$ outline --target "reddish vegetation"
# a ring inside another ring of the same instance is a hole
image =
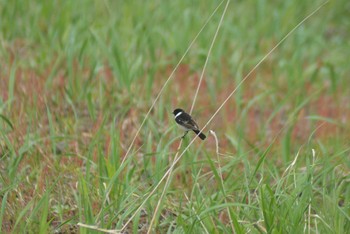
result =
[[[54,116],[65,116],[69,118],[73,114],[64,100],[64,92],[67,80],[61,72],[54,78],[50,89],[45,89],[45,83],[50,73],[50,69],[39,76],[36,71],[28,69],[26,70],[18,68],[15,75],[14,99],[11,104],[12,109],[8,116],[14,122],[15,130],[8,136],[20,146],[26,133],[28,124],[34,129],[38,129],[43,137],[49,134],[47,111],[47,105]],[[350,109],[345,107],[349,104],[347,100],[336,100],[334,95],[320,95],[300,110],[294,123],[292,139],[306,141],[312,132],[317,129],[313,137],[327,137],[341,133],[345,134],[341,127],[346,124],[345,120],[350,117]],[[261,136],[265,136],[268,143],[285,125],[290,112],[295,111],[290,107],[283,108],[270,120],[266,129],[261,129],[266,123],[273,111],[273,107],[262,109],[257,105],[253,105],[247,112],[245,123],[246,140],[252,143],[261,141]],[[181,65],[176,73],[174,78],[171,82],[172,92],[177,95],[172,95],[171,107],[180,106],[189,110],[200,77],[200,73],[192,73],[189,65]],[[208,77],[204,77],[196,103],[194,115],[202,127],[208,118],[231,92],[235,86],[231,80],[213,101],[208,94]],[[242,121],[241,113],[237,113],[237,104],[234,97],[232,97],[207,128],[223,133],[222,128],[234,132],[238,128],[237,121]],[[140,123],[139,111],[133,107],[122,120],[117,123],[117,127],[123,130],[120,136],[120,142],[125,153]],[[89,114],[85,113],[89,128],[83,128],[81,133],[75,133],[82,137],[80,142],[73,140],[69,144],[69,148],[79,154],[79,144],[89,142],[89,138],[97,131],[102,123],[103,117],[100,111],[96,120],[90,119]],[[244,105],[255,97],[255,84],[260,83],[254,79],[254,73],[244,85],[243,102],[240,110],[244,109]],[[0,96],[5,103],[9,97],[9,86],[10,68],[2,70],[7,72],[0,75],[6,78],[0,80],[1,91]],[[113,73],[107,67],[99,72],[98,78],[105,80],[106,84],[113,83]],[[311,115],[320,116],[338,121],[340,125],[336,125],[322,121],[312,121],[306,118]],[[106,85],[106,97],[112,99],[114,89],[110,85]],[[225,149],[228,142],[220,135],[220,147]],[[26,113],[32,109],[36,109],[36,117],[29,117]],[[109,153],[110,138],[106,135],[106,155]],[[159,90],[160,86],[164,82],[157,82],[155,90]],[[86,112],[86,104],[81,104],[81,111]],[[141,139],[136,140],[136,147],[142,145]],[[308,84],[305,91],[310,91],[312,85]],[[50,146],[48,139],[44,145]],[[261,135],[261,131],[266,130],[265,134]],[[168,67],[168,75],[172,68]],[[146,112],[147,106],[141,111]],[[84,71],[88,76],[89,70]],[[64,161],[73,159],[63,159]]]
[[[34,70],[17,68],[15,76],[14,99],[11,104],[11,111],[5,114],[14,125],[14,130],[9,132],[7,136],[14,145],[17,151],[23,143],[27,134],[32,133],[39,134],[43,141],[35,147],[35,157],[24,157],[19,166],[19,171],[27,170],[28,175],[38,161],[43,162],[40,170],[39,177],[30,179],[36,181],[38,193],[43,193],[47,188],[47,178],[55,178],[62,175],[69,176],[69,168],[82,168],[84,164],[82,157],[72,157],[67,154],[83,155],[92,139],[101,128],[105,117],[103,112],[96,107],[96,119],[91,118],[86,103],[75,103],[81,122],[76,132],[70,132],[72,137],[64,141],[62,148],[55,149],[58,156],[53,153],[47,108],[51,111],[55,129],[59,135],[67,123],[74,122],[74,113],[65,99],[65,90],[68,80],[61,71],[53,78],[53,82],[49,88],[45,88],[45,83],[50,73],[49,69],[40,75]],[[235,150],[225,134],[231,134],[238,139],[237,129],[243,129],[246,138],[241,142],[246,142],[250,147],[270,144],[276,136],[279,142],[279,134],[286,126],[288,118],[295,107],[288,106],[284,107],[267,123],[274,110],[273,105],[265,98],[264,109],[258,105],[252,105],[246,113],[246,116],[242,116],[242,111],[257,94],[256,89],[258,82],[253,75],[244,86],[243,99],[238,108],[234,95],[205,130],[214,129],[219,139],[220,152],[234,154]],[[348,126],[346,120],[350,118],[349,100],[339,98],[331,94],[323,94],[314,98],[297,113],[292,123],[292,140],[301,144],[306,143],[312,133],[316,130],[313,137],[319,139],[327,139],[343,135],[342,139],[349,139],[349,131],[344,131]],[[170,102],[172,108],[178,106],[189,110],[201,74],[191,72],[189,65],[181,65],[176,73],[167,90],[171,90],[172,96],[164,93],[165,99]],[[219,91],[215,101],[209,94],[209,86],[208,77],[204,77],[196,103],[196,107],[193,113],[201,128],[208,119],[233,89],[235,84],[233,78],[227,81],[226,87]],[[125,115],[117,119],[115,128],[121,129],[117,149],[124,155],[137,131],[145,114],[151,104],[151,100],[145,100],[148,106],[132,108]],[[108,105],[114,106],[115,94],[125,95],[111,85],[116,83],[111,70],[107,67],[98,73],[98,79],[103,79],[105,83],[105,94]],[[0,71],[1,100],[5,103],[9,98],[9,88],[10,67]],[[23,207],[31,200],[34,192],[31,184],[27,183],[20,188],[28,196],[22,197]],[[105,156],[111,155],[111,137],[108,131],[103,133]],[[145,145],[149,133],[142,131],[143,138],[137,137],[133,150]],[[154,97],[167,77],[158,73],[157,82],[154,86]],[[181,187],[186,179],[187,184],[192,182],[183,177],[187,173],[178,173],[174,186]],[[329,118],[337,122],[337,125],[320,120],[316,121],[308,119],[310,115]],[[173,123],[167,122],[172,120],[171,112],[166,114],[163,132]],[[207,137],[206,145],[215,152],[215,140],[211,137]],[[56,163],[69,166],[66,173],[54,168]],[[133,102],[128,98],[130,94],[124,93],[127,98],[117,105],[128,105]],[[171,150],[175,152],[179,146],[176,140],[171,146]],[[219,215],[220,220],[227,220],[226,213],[222,211]],[[95,149],[91,160],[97,161],[97,149]],[[108,126],[112,126],[113,118],[109,118]],[[311,93],[311,84],[304,90]],[[87,78],[90,71],[83,71]],[[143,99],[140,94],[134,99]],[[166,72],[161,72],[170,74],[172,67]],[[204,173],[211,168],[203,168]],[[201,144],[199,139],[194,144]],[[156,152],[156,144],[152,148]]]
[[[341,100],[331,93],[325,92],[314,98],[299,111],[292,122],[287,122],[289,117],[295,110],[291,105],[282,108],[271,120],[266,127],[265,136],[268,143],[272,138],[276,137],[280,131],[284,129],[288,124],[293,126],[292,139],[304,144],[315,130],[314,137],[326,139],[332,136],[337,136],[341,131],[344,135],[346,133],[340,129],[344,129],[346,123],[345,120],[350,118],[349,99]],[[181,65],[176,73],[175,78],[176,82],[173,86],[176,93],[182,95],[174,95],[172,102],[172,106],[182,105],[189,109],[192,102],[187,99],[192,99],[198,83],[200,74],[192,74],[188,65]],[[204,77],[196,103],[195,113],[201,113],[200,118],[197,117],[198,121],[204,125],[205,121],[214,113],[221,103],[225,100],[235,87],[234,83],[227,85],[218,95],[215,100],[211,100],[208,94],[208,84],[206,81],[207,77]],[[249,109],[245,118],[245,130],[247,138],[251,143],[261,141],[262,131],[265,131],[262,127],[265,127],[266,122],[275,110],[271,104],[264,103],[265,107],[267,104],[270,108],[261,109],[260,105],[254,105]],[[235,101],[235,95],[225,104],[223,109],[217,115],[207,129],[229,129],[233,131],[237,128],[237,120],[242,121],[241,113],[237,113],[237,104]],[[239,109],[244,109],[244,105],[254,98],[257,94],[255,88],[259,83],[252,74],[250,78],[244,83],[243,106]],[[328,118],[340,124],[337,125],[322,120],[316,121],[308,119],[309,116],[317,116],[323,118]],[[304,91],[312,94],[312,85],[308,84]],[[221,147],[226,148],[221,140]],[[280,91],[283,92],[283,87]]]

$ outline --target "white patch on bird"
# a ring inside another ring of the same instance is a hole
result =
[[[191,130],[179,124],[176,125],[182,130],[184,131],[188,131]]]
[[[184,112],[180,112],[176,114],[174,118],[176,119],[177,117],[183,113]]]

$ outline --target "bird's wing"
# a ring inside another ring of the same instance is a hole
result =
[[[184,113],[178,117],[176,121],[180,124],[181,124],[185,127],[189,129],[195,130],[199,129],[198,125],[196,123],[192,118],[191,116],[186,113]]]
[[[193,127],[191,129],[195,130],[199,130],[199,128],[196,122],[191,118],[189,122],[189,124]]]

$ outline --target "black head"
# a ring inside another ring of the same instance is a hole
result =
[[[184,112],[184,110],[178,108],[174,110],[173,113],[175,115],[176,115],[181,112]]]

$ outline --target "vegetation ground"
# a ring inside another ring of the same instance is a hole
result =
[[[279,46],[237,90],[206,129],[207,141],[196,139],[173,169],[169,186],[159,183],[174,159],[182,132],[176,128],[171,111],[178,106],[189,111],[211,43],[226,5],[225,1],[120,1],[40,1],[0,0],[0,233],[99,233],[96,228],[134,233],[236,233],[349,233],[350,227],[350,81],[349,57],[350,51],[350,2],[345,0],[331,1],[306,21]],[[303,0],[273,1],[230,1],[210,55],[194,108],[193,115],[200,126],[204,125],[243,78],[292,28],[324,2]],[[218,9],[190,49],[147,118],[128,154],[127,149],[160,90],[191,42],[218,5]],[[195,134],[188,134],[181,146],[180,153],[191,141]],[[159,184],[159,188],[146,200],[147,195]]]

